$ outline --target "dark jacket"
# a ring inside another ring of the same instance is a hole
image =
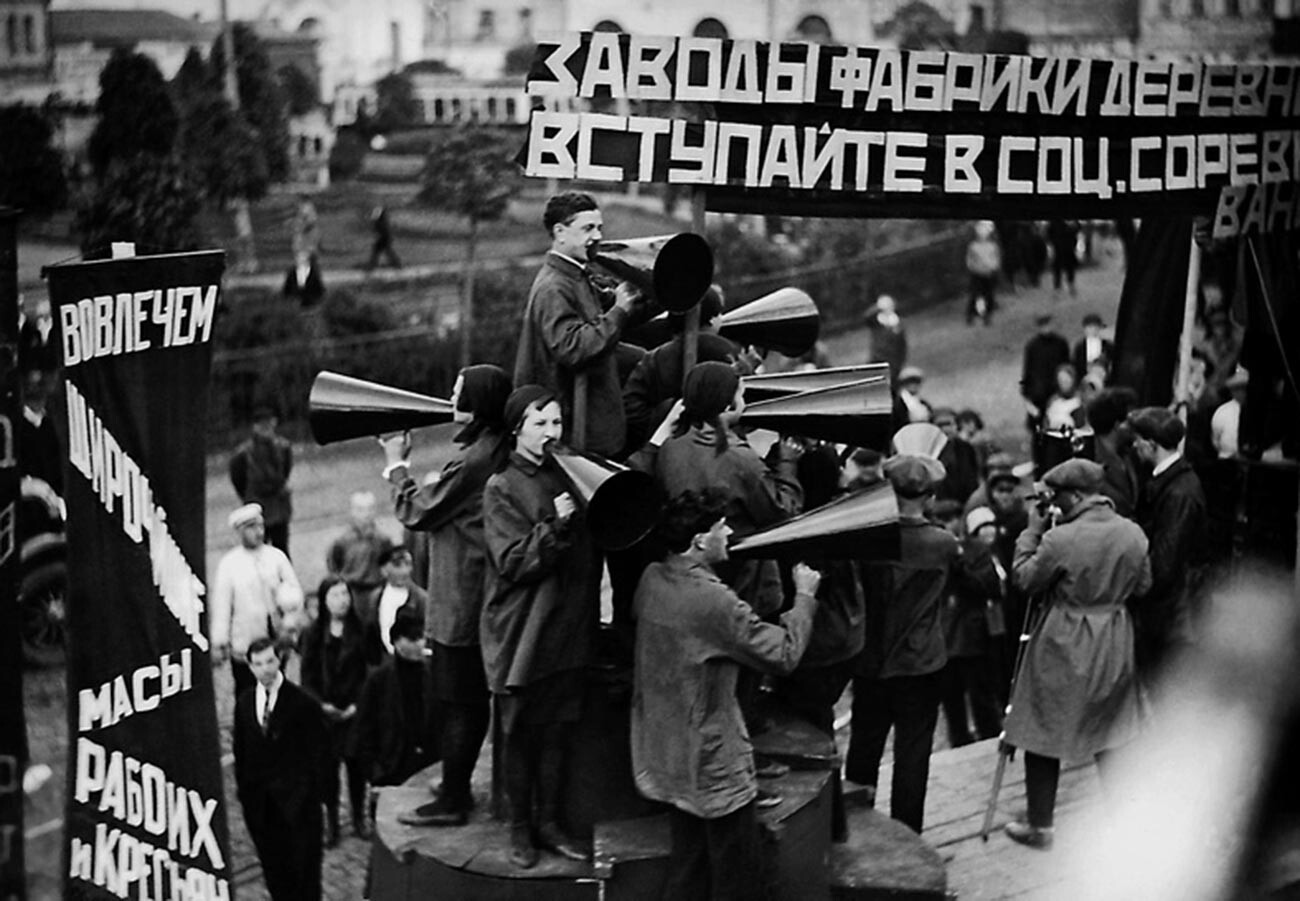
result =
[[[254,434],[236,449],[229,462],[229,474],[235,491],[243,503],[258,503],[262,506],[264,521],[269,526],[289,523],[292,514],[291,493],[287,484],[292,468],[292,447],[286,439],[276,436],[268,440]]]
[[[863,588],[867,601],[866,643],[857,665],[857,674],[869,678],[923,675],[939,671],[948,662],[940,613],[950,572],[960,553],[959,543],[950,533],[920,517],[900,517],[900,558],[896,560],[873,560],[864,562],[861,569]]]
[[[801,512],[803,493],[797,478],[795,461],[777,457],[771,466],[765,464],[743,438],[729,433],[727,448],[720,453],[716,450],[713,428],[696,426],[664,443],[655,456],[652,471],[668,498],[675,497],[689,490],[698,492],[711,487],[725,491],[728,496],[724,514],[737,540]],[[718,567],[719,576],[763,616],[779,610],[783,597],[778,567],[773,560],[754,561],[731,561]]]
[[[938,458],[945,468],[946,476],[936,489],[936,497],[940,499],[952,499],[964,504],[981,484],[981,476],[979,456],[974,446],[962,438],[953,437],[948,439]]]
[[[860,652],[865,642],[866,600],[859,576],[857,563],[849,560],[812,560],[808,563],[823,574],[817,595],[819,602],[817,606],[807,647],[799,664],[800,669],[826,667],[851,659]]]
[[[1084,338],[1078,340],[1074,346],[1071,361],[1074,366],[1078,378],[1080,382],[1088,373],[1088,362],[1086,358],[1087,348],[1087,342]],[[1109,372],[1114,358],[1114,350],[1113,343],[1107,339],[1102,339],[1100,355],[1097,361],[1102,363]]]
[[[556,391],[560,397],[567,441],[576,446],[582,443],[573,438],[573,418],[576,375],[585,375],[587,396],[585,451],[608,457],[621,453],[625,439],[625,419],[615,350],[628,315],[616,305],[605,311],[584,270],[567,259],[549,253],[533,283],[523,318],[514,373],[515,385],[538,384]]]
[[[1134,518],[1138,494],[1138,483],[1136,470],[1128,457],[1112,447],[1111,438],[1099,436],[1095,443],[1095,461],[1103,466],[1103,484],[1100,492],[1111,499],[1117,513],[1127,518]]]
[[[1168,645],[1190,641],[1194,594],[1198,588],[1207,550],[1207,523],[1206,504],[1200,480],[1185,459],[1181,458],[1147,483],[1139,510],[1139,522],[1150,543],[1152,588],[1137,606],[1140,641],[1155,647],[1158,655]]]
[[[1036,334],[1025,344],[1021,380],[1021,395],[1042,411],[1048,400],[1056,390],[1056,370],[1059,365],[1070,361],[1070,348],[1065,338],[1054,332]]]
[[[276,807],[287,822],[303,824],[303,830],[320,821],[320,787],[326,763],[326,734],[324,721],[318,703],[297,686],[285,679],[282,683],[265,733],[256,720],[256,685],[244,691],[237,699],[233,728],[233,745],[236,786],[246,820],[264,822],[267,808]]]
[[[681,398],[683,381],[682,363],[683,341],[680,335],[648,352],[639,362],[625,383],[622,396],[627,423],[627,448],[635,451],[646,442],[658,424],[656,417],[665,401]],[[736,345],[719,335],[704,332],[698,335],[697,362],[714,361],[729,362],[736,353]]]
[[[635,603],[638,620],[631,723],[633,773],[639,791],[648,798],[668,803],[691,815],[707,819],[729,815],[752,801],[757,795],[752,746],[735,692],[740,664],[767,674],[789,674],[799,661],[809,635],[815,602],[810,596],[797,596],[793,609],[783,615],[779,625],[766,623],[707,567],[679,554],[647,567],[638,586]]]
[[[328,703],[342,710],[357,702],[367,674],[367,670],[362,628],[359,618],[353,616],[346,619],[343,634],[337,639],[340,643],[334,656],[326,652],[330,637],[328,633],[328,613],[322,613],[323,620],[318,620],[306,633],[303,640],[301,675],[303,689],[320,703]]]
[[[379,619],[379,607],[384,588],[382,587],[374,594],[373,603],[364,620],[363,635],[363,646],[367,663],[372,667],[380,665],[390,654],[387,648]],[[430,605],[428,594],[417,585],[411,584],[407,600],[396,611],[397,616],[413,616],[425,623],[427,635],[427,618]]]
[[[409,476],[394,492],[396,516],[407,528],[429,534],[428,593],[432,601],[425,610],[426,638],[443,645],[462,647],[478,645],[486,560],[483,527],[483,491],[490,476],[503,466],[510,452],[505,436],[487,429],[455,458],[446,464],[437,483],[422,488]]]
[[[487,557],[484,606],[481,623],[481,642],[489,690],[499,694],[529,685],[549,675],[585,667],[590,659],[598,626],[601,570],[581,508],[564,525],[556,521],[553,498],[569,489],[550,461],[536,465],[514,452],[506,469],[487,480],[483,510]]]
[[[353,735],[352,754],[361,765],[368,781],[373,785],[399,784],[421,769],[439,759],[438,722],[432,711],[433,688],[431,668],[425,664],[411,664],[420,668],[421,697],[419,708],[424,711],[423,720],[414,730],[408,722],[398,669],[399,659],[391,656],[367,677],[361,692]]]
[[[943,615],[946,648],[949,657],[979,657],[990,651],[989,605],[1002,608],[1006,590],[1005,575],[1008,571],[1004,567],[999,574],[1000,564],[992,548],[969,538],[963,545],[962,557],[952,570]]]
[[[390,538],[374,527],[364,532],[355,525],[349,525],[344,533],[334,541],[327,552],[326,563],[328,572],[342,579],[355,589],[371,589],[381,586],[384,581],[377,561],[382,553],[394,545]]]
[[[319,265],[313,257],[305,278],[300,282],[298,276],[297,266],[292,264],[287,268],[283,289],[284,296],[288,298],[296,298],[302,307],[307,308],[315,306],[324,297],[325,289]]]

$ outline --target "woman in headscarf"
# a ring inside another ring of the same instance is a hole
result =
[[[485,537],[488,555],[481,635],[488,684],[495,697],[504,739],[504,774],[511,821],[509,861],[522,869],[537,863],[539,846],[575,860],[587,860],[587,845],[569,835],[561,822],[571,728],[581,715],[585,669],[591,657],[599,621],[600,564],[583,515],[549,454],[549,447],[561,437],[563,422],[558,396],[542,386],[526,385],[513,392],[506,403],[505,421],[515,440],[507,467],[488,480],[483,499]]]
[[[677,434],[656,450],[651,445],[638,455],[638,462],[653,473],[669,499],[691,490],[699,492],[711,487],[723,490],[727,494],[726,519],[737,540],[799,512],[804,498],[796,473],[798,450],[794,443],[784,440],[773,446],[766,464],[735,429],[745,408],[742,382],[732,367],[722,362],[698,363],[686,376],[683,395],[684,406],[677,424]],[[737,561],[719,565],[719,575],[762,616],[773,614],[782,605],[782,585],[775,561]]]
[[[408,472],[409,434],[380,440],[389,462],[384,477],[393,485],[396,517],[409,529],[429,534],[428,594],[430,601],[425,620],[425,638],[432,652],[435,692],[440,708],[443,779],[437,798],[406,815],[407,823],[450,826],[464,825],[474,804],[469,782],[490,722],[489,693],[484,679],[479,627],[484,594],[485,551],[482,506],[483,490],[490,476],[504,466],[509,450],[503,410],[512,385],[504,370],[492,365],[472,365],[460,371],[451,397],[454,420],[464,426],[455,439],[462,449],[432,482],[420,487]]]

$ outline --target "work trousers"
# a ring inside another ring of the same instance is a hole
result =
[[[985,655],[950,657],[943,671],[942,705],[950,741],[953,747],[960,747],[978,740],[996,737],[1001,729],[1001,718],[997,694],[996,675],[999,665],[990,653]],[[973,715],[975,734],[970,733],[970,720]],[[970,716],[966,709],[969,698]]]
[[[1051,828],[1054,823],[1054,812],[1060,775],[1060,760],[1025,751],[1024,758],[1028,822],[1034,828]],[[1104,787],[1110,770],[1108,760],[1109,752],[1103,751],[1094,756]]]
[[[891,816],[920,834],[922,827],[930,759],[941,691],[941,672],[879,679],[856,678],[853,685],[852,729],[845,774],[850,781],[876,787],[880,762],[891,727],[894,731],[894,757],[891,790]]]
[[[669,814],[672,844],[668,865],[668,876],[660,896],[667,901],[751,901],[764,897],[764,888],[767,883],[761,872],[760,834],[754,801],[734,812],[718,818],[702,819],[672,807]]]

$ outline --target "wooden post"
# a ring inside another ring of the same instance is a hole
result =
[[[700,303],[696,302],[686,313],[683,334],[683,388],[686,374],[692,369],[698,358],[698,339],[700,327]],[[696,188],[692,195],[692,231],[703,236],[705,231],[705,216],[706,194],[704,188]]]

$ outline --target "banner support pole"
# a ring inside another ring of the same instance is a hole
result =
[[[682,373],[684,389],[685,377],[698,361],[698,342],[700,327],[700,304],[698,300],[686,313],[683,334],[683,364]],[[702,236],[705,230],[706,192],[704,188],[696,187],[692,193],[691,201],[692,223],[692,231]]]

